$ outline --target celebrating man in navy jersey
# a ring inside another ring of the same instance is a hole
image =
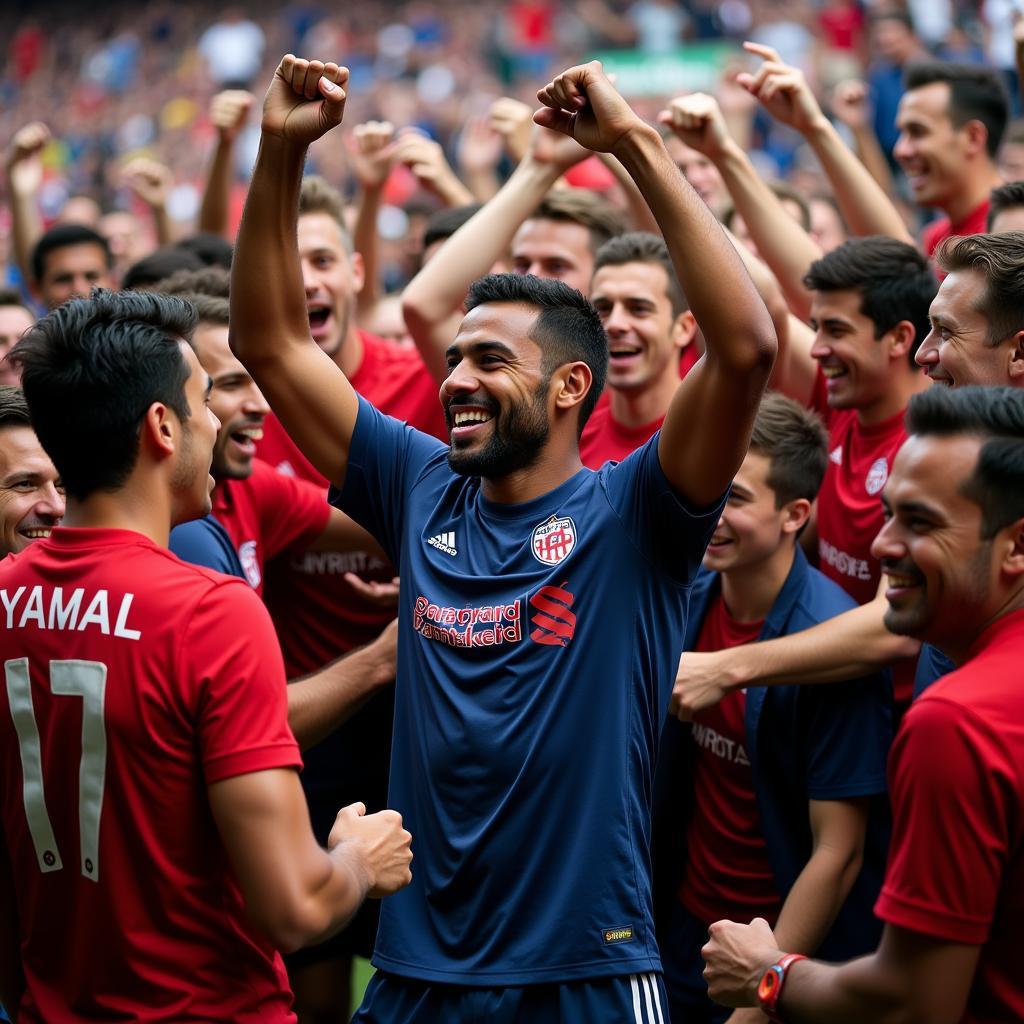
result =
[[[298,445],[334,486],[332,499],[376,535],[401,573],[399,657],[391,799],[416,830],[419,871],[410,890],[383,908],[375,958],[378,969],[357,1019],[361,1021],[663,1021],[664,996],[651,918],[649,812],[653,755],[682,642],[688,590],[736,469],[746,452],[754,413],[777,350],[770,319],[730,242],[673,164],[658,135],[628,108],[596,63],[570,69],[542,90],[537,122],[567,133],[591,150],[614,152],[647,198],[706,339],[708,353],[680,385],[660,432],[623,462],[595,473],[581,466],[577,437],[603,385],[608,347],[599,317],[582,295],[562,284],[514,274],[483,278],[471,288],[468,313],[448,352],[449,374],[439,393],[451,433],[449,447],[381,414],[357,395],[339,369],[311,340],[294,237],[299,185],[306,147],[342,120],[347,70],[288,55],[278,68],[264,104],[261,147],[238,240],[231,292],[232,344]]]

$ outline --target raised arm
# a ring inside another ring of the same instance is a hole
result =
[[[252,94],[244,90],[224,90],[212,98],[209,114],[210,120],[217,132],[217,140],[207,177],[198,218],[198,230],[219,235],[230,240],[229,223],[230,196],[234,173],[235,142],[248,117],[254,98]]]
[[[340,369],[313,341],[309,332],[305,293],[296,243],[298,200],[306,148],[342,121],[349,72],[335,64],[304,60],[288,54],[277,68],[264,102],[260,146],[239,231],[232,268],[230,345],[233,351],[250,372],[286,430],[313,465],[336,486],[343,481],[358,408],[358,396]]]
[[[370,121],[356,126],[350,138],[349,151],[352,168],[360,187],[359,197],[353,232],[353,246],[363,259],[364,284],[356,299],[357,320],[364,323],[376,306],[381,294],[379,247],[377,224],[383,190],[394,162],[394,126],[388,121]]]
[[[343,927],[368,895],[382,896],[400,889],[410,881],[411,837],[402,827],[401,816],[390,810],[367,816],[361,803],[341,809],[325,850],[315,842],[297,773],[287,768],[250,773],[214,783],[207,787],[213,816],[238,878],[250,919],[283,951],[288,952],[325,939]]]
[[[159,161],[144,157],[139,157],[126,162],[121,172],[123,182],[146,204],[153,218],[158,245],[164,246],[173,244],[175,231],[168,210],[168,197],[173,181],[173,176],[169,167]]]
[[[41,122],[32,122],[18,130],[9,144],[5,161],[6,177],[11,216],[12,255],[26,283],[33,280],[31,261],[32,251],[43,232],[43,224],[38,203],[43,174],[41,152],[51,139],[49,128]]]
[[[776,51],[769,47],[749,42],[744,44],[745,49],[763,59],[764,63],[754,75],[745,73],[736,79],[760,100],[765,109],[781,122],[791,126],[803,136],[814,151],[831,183],[841,211],[852,233],[857,236],[886,235],[911,244],[913,240],[889,197],[865,166],[847,146],[821,109],[799,69],[784,64]]]
[[[401,300],[406,324],[426,365],[439,383],[448,376],[446,351],[454,336],[469,286],[476,279],[489,272],[495,261],[505,254],[518,228],[533,212],[551,187],[567,169],[587,156],[587,152],[570,140],[561,138],[550,132],[537,130],[531,142],[530,150],[498,193],[448,240],[405,289]]]
[[[705,356],[678,387],[661,430],[658,451],[662,469],[673,486],[695,505],[705,506],[721,497],[746,453],[753,420],[773,364],[778,343],[768,313],[738,255],[710,211],[685,180],[667,152],[658,132],[637,116],[611,84],[597,61],[567,70],[537,94],[544,106],[534,117],[540,124],[565,132],[586,148],[613,153],[628,171],[648,203],[666,241],[677,275],[706,342]]]
[[[812,262],[822,256],[820,248],[786,210],[779,199],[761,178],[747,155],[729,133],[717,101],[707,94],[697,93],[675,99],[659,115],[659,121],[672,129],[685,144],[707,156],[717,167],[736,207],[758,249],[760,255],[776,276],[792,312],[803,320],[810,315],[810,295],[803,283],[803,278]]]
[[[850,79],[839,83],[833,91],[831,105],[834,116],[847,126],[853,138],[856,155],[886,194],[894,195],[894,184],[889,165],[874,130],[870,110],[867,83],[856,79]]]

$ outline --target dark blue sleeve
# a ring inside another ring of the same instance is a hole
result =
[[[402,526],[407,509],[407,496],[412,484],[430,468],[444,463],[448,448],[439,441],[382,413],[360,396],[357,420],[351,443],[343,487],[339,489],[332,486],[328,498],[329,502],[349,515],[379,541],[395,565],[400,563]]]
[[[699,569],[708,543],[719,520],[728,492],[712,505],[704,508],[693,507],[676,491],[663,472],[658,457],[659,432],[620,463],[603,467],[600,472],[608,499],[633,543],[652,564],[661,568],[677,581],[686,584],[692,581]]]
[[[886,791],[886,764],[892,736],[891,689],[887,674],[879,673],[846,682],[803,687],[801,697],[804,705],[802,719],[808,800],[839,800],[880,794]]]
[[[246,578],[237,553],[227,532],[221,524],[211,516],[175,526],[170,535],[168,548],[183,561],[241,578]]]
[[[914,699],[921,695],[926,689],[943,676],[955,670],[955,664],[939,650],[931,645],[925,643],[920,650],[915,676],[913,694]]]

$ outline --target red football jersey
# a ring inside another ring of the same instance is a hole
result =
[[[353,572],[368,580],[389,581],[397,571],[378,556],[367,552],[294,552],[268,567],[269,581],[266,598],[279,633],[289,678],[311,672],[342,654],[375,638],[394,615],[393,611],[371,607],[344,579],[344,573]],[[351,380],[353,387],[380,410],[440,439],[448,437],[437,386],[417,352],[360,331],[364,347],[363,361]],[[281,473],[319,485],[321,498],[325,503],[328,483],[307,460],[272,414],[266,421],[263,440],[258,444],[258,456]]]
[[[588,468],[597,470],[607,461],[621,461],[648,441],[664,422],[664,415],[652,422],[639,427],[629,428],[618,423],[611,414],[611,389],[606,387],[584,427],[580,440],[581,462]],[[702,355],[695,344],[691,343],[684,349],[680,358],[679,369],[680,379],[684,379]]]
[[[940,243],[953,236],[967,236],[985,232],[990,205],[990,201],[987,197],[983,203],[970,212],[958,223],[952,224],[947,217],[933,222],[925,227],[922,233],[922,247],[930,258]]]
[[[7,684],[0,693],[0,765],[3,772],[2,823],[13,868],[27,988],[18,1019],[31,1022],[102,1020],[291,1022],[291,996],[280,957],[248,921],[235,877],[211,814],[206,787],[216,781],[263,770],[302,767],[289,725],[283,667],[269,617],[257,596],[242,581],[184,563],[139,534],[124,530],[56,529],[51,537],[0,563],[0,654]]]
[[[980,636],[964,666],[940,679],[910,706],[893,746],[888,766],[894,825],[885,883],[874,911],[886,922],[943,940],[982,947],[963,1024],[1024,1020],[1024,980],[1020,968],[1020,923],[1024,915],[1024,689],[1020,684],[1020,660],[1024,642],[1024,612],[1018,611],[1000,618]]]
[[[906,439],[904,411],[880,423],[865,427],[860,424],[855,410],[830,410],[824,400],[823,377],[819,372],[814,404],[829,430],[829,461],[817,502],[817,523],[820,571],[836,582],[861,605],[876,597],[881,575],[879,562],[870,555],[871,545],[884,523],[881,495],[896,454]]]
[[[737,690],[728,694],[720,703],[694,714],[692,732],[696,750],[694,764],[694,811],[687,830],[687,865],[679,891],[680,902],[699,920],[708,924],[723,918],[747,922],[760,915],[773,924],[782,908],[759,819],[752,769],[746,749],[745,691]],[[709,606],[695,649],[699,651],[716,651],[756,642],[764,622],[740,623],[731,616],[720,594]]]
[[[253,464],[253,472],[247,479],[223,481],[214,492],[212,514],[225,528],[235,547],[247,579],[258,594],[262,594],[265,562],[288,548],[299,548],[316,538],[325,529],[330,511],[323,488],[278,473],[257,459]]]

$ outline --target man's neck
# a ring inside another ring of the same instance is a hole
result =
[[[1007,615],[1024,610],[1024,587],[1019,587],[1008,594],[999,606],[979,625],[969,630],[965,630],[962,642],[953,641],[947,636],[931,642],[950,658],[958,668],[969,659],[970,653],[978,638],[996,622]]]
[[[795,553],[795,540],[784,539],[779,548],[771,555],[762,561],[720,574],[722,597],[731,616],[741,622],[759,622],[767,618],[785,583],[793,564]]]
[[[362,364],[364,353],[364,344],[358,331],[354,326],[350,326],[338,348],[333,355],[333,359],[349,380],[356,374]]]
[[[570,479],[583,468],[577,445],[571,451],[557,453],[549,451],[543,453],[529,466],[502,477],[482,478],[481,487],[483,496],[490,501],[505,505],[521,504],[550,493]]]
[[[116,492],[97,492],[82,501],[68,500],[66,513],[62,526],[74,528],[94,528],[126,530],[141,534],[162,548],[168,546],[172,515],[169,505],[154,492],[135,489],[130,484]]]
[[[964,187],[942,204],[941,208],[953,225],[959,224],[990,197],[991,190],[1003,183],[996,168],[991,162],[986,162],[964,181]]]
[[[930,380],[922,371],[901,367],[895,370],[885,393],[872,403],[857,409],[857,418],[860,426],[871,427],[897,416],[905,410],[912,396],[917,393],[926,390],[931,384]]]
[[[680,382],[677,364],[674,360],[670,367],[671,373],[664,373],[657,379],[642,389],[624,390],[609,386],[611,416],[617,425],[628,429],[640,428],[663,418],[666,414]]]

